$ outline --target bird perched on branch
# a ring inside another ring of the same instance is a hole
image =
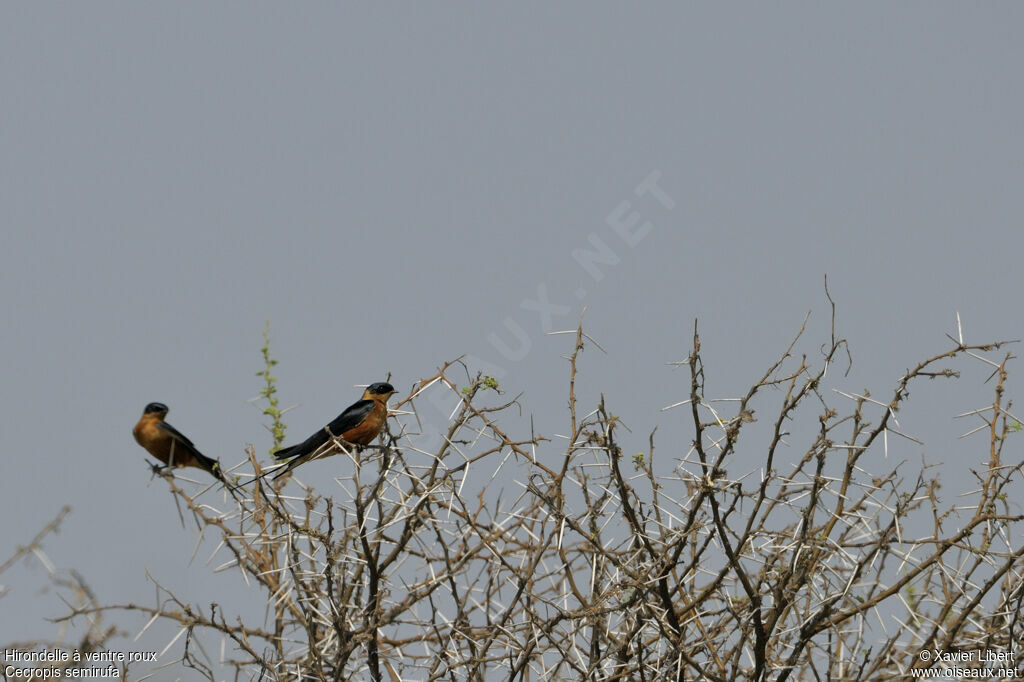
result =
[[[283,448],[273,454],[277,460],[291,460],[280,470],[275,470],[276,478],[282,476],[298,466],[313,459],[333,454],[326,446],[335,439],[358,446],[367,446],[377,437],[383,428],[387,417],[387,403],[389,398],[395,391],[393,386],[386,382],[376,382],[366,388],[360,400],[347,408],[331,422],[301,443]]]
[[[148,403],[140,419],[133,429],[133,436],[142,447],[168,467],[197,467],[205,470],[223,483],[224,478],[218,461],[203,455],[189,439],[165,421],[169,408],[161,402]]]

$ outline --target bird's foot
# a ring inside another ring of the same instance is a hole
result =
[[[172,476],[171,471],[172,467],[168,465],[156,464],[147,461],[147,464],[150,468],[152,476],[158,476],[167,477]]]

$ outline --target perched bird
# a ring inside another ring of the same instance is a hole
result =
[[[275,470],[276,478],[319,455],[327,454],[318,452],[334,438],[359,446],[369,445],[382,430],[387,418],[387,403],[389,398],[395,391],[394,387],[386,382],[376,382],[366,388],[360,400],[347,408],[335,419],[301,443],[283,448],[274,453],[275,458],[279,460],[292,459],[279,471]]]
[[[167,466],[196,467],[207,471],[219,480],[224,481],[219,462],[202,454],[189,439],[168,423],[164,421],[169,409],[166,405],[157,402],[147,404],[142,415],[132,431],[136,441],[151,454]]]

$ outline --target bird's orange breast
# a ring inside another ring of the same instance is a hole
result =
[[[133,435],[138,443],[152,455],[165,465],[172,463],[176,466],[189,466],[202,468],[186,447],[180,445],[171,434],[159,427],[159,419],[149,415],[144,415],[133,429]]]
[[[168,434],[161,432],[158,426],[158,420],[154,417],[145,414],[133,428],[133,436],[138,443],[151,454],[165,464],[167,464],[170,452],[171,439]]]
[[[387,412],[387,407],[385,402],[379,400],[375,400],[374,408],[360,424],[340,434],[342,439],[348,442],[360,445],[368,445],[376,438],[382,429],[386,420]]]

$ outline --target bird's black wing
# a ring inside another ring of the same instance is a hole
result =
[[[199,453],[196,447],[189,438],[188,438],[171,425],[165,421],[161,421],[156,424],[158,428],[168,433],[179,443],[186,447],[191,454]]]
[[[336,436],[340,436],[346,432],[360,425],[374,409],[376,403],[372,400],[360,400],[349,407],[326,427]]]
[[[311,454],[328,442],[330,438],[328,431],[336,437],[357,426],[371,413],[374,407],[374,400],[360,400],[346,409],[325,427],[317,431],[304,441],[296,445],[283,448],[274,453],[275,458],[281,460]]]
[[[205,469],[219,479],[223,481],[223,476],[220,470],[220,466],[218,461],[206,456],[199,451],[189,438],[165,421],[160,421],[157,425],[158,428],[170,434],[181,448],[187,452]]]
[[[311,453],[315,451],[327,442],[328,438],[327,434],[323,429],[319,429],[304,441],[298,444],[282,448],[273,453],[276,459],[281,460],[297,457]]]

